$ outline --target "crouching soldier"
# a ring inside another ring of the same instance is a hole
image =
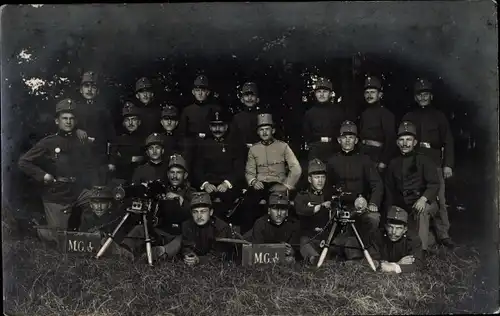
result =
[[[407,121],[403,121],[398,130],[398,137],[397,144],[402,155],[393,159],[390,163],[386,174],[387,200],[387,205],[395,205],[410,210],[409,218],[408,222],[409,230],[417,233],[422,242],[422,250],[427,251],[430,244],[429,235],[429,230],[430,218],[436,215],[438,209],[438,205],[436,199],[439,188],[439,180],[437,172],[437,168],[433,161],[425,155],[415,151],[415,147],[417,143],[416,136],[416,129],[414,124]]]
[[[182,254],[184,262],[188,265],[194,265],[200,262],[200,257],[205,256],[210,253],[214,253],[230,259],[234,249],[233,245],[227,243],[217,242],[215,238],[232,238],[231,230],[228,224],[213,215],[213,210],[210,195],[205,192],[195,192],[191,202],[191,218],[182,223]]]
[[[285,253],[287,263],[293,263],[295,260],[295,251],[293,247],[298,247],[300,236],[300,225],[298,221],[293,218],[288,217],[288,214],[290,206],[288,195],[283,192],[274,192],[270,194],[268,204],[268,214],[261,217],[254,224],[249,241],[253,243],[284,243],[287,245],[287,249]]]
[[[261,199],[267,199],[271,190],[288,192],[294,189],[301,175],[302,171],[300,164],[295,155],[287,143],[274,139],[275,130],[271,114],[258,114],[257,131],[261,141],[253,145],[249,150],[246,164],[245,173],[246,180],[249,187],[241,206],[244,213],[242,215],[247,219],[241,229],[243,233],[250,229],[256,218],[260,217],[262,214],[257,211],[256,207]]]

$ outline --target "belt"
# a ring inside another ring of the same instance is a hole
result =
[[[407,196],[413,195],[420,196],[420,191],[418,190],[404,190],[402,193],[404,197],[409,197]]]
[[[362,143],[369,146],[378,147],[382,147],[383,145],[383,143],[378,141],[372,140],[362,140]]]
[[[55,180],[59,182],[72,183],[76,182],[76,178],[74,177],[56,177]]]

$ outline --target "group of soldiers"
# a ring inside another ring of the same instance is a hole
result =
[[[85,72],[80,85],[81,99],[64,99],[56,103],[55,120],[58,131],[40,141],[19,159],[18,168],[43,185],[42,199],[48,227],[60,230],[101,231],[110,232],[127,205],[117,205],[109,188],[118,184],[164,182],[166,190],[159,195],[159,215],[153,231],[155,259],[180,255],[187,264],[192,265],[209,252],[232,253],[233,246],[216,242],[216,238],[237,236],[253,243],[285,243],[290,261],[301,256],[307,263],[315,264],[332,220],[332,197],[340,190],[347,193],[346,203],[353,205],[360,196],[366,199],[367,205],[355,219],[361,235],[381,270],[397,272],[409,271],[419,266],[435,240],[450,249],[455,246],[448,234],[449,226],[445,196],[445,179],[451,176],[454,161],[453,140],[448,121],[442,112],[432,105],[432,84],[424,79],[418,79],[414,87],[416,110],[406,114],[398,126],[393,115],[382,103],[383,87],[378,77],[367,77],[364,86],[365,110],[358,116],[359,121],[348,120],[344,109],[332,101],[333,94],[331,80],[322,77],[313,84],[315,101],[303,118],[304,148],[308,151],[307,164],[302,165],[288,143],[275,138],[276,128],[272,113],[259,106],[259,93],[256,83],[248,82],[242,86],[240,100],[245,109],[231,117],[228,110],[213,101],[207,77],[201,74],[194,81],[192,92],[195,101],[182,109],[156,101],[150,80],[142,78],[137,81],[134,94],[122,107],[122,133],[116,133],[107,106],[98,102],[97,73]],[[127,222],[114,237],[114,252],[134,257],[143,251],[143,230],[138,217]],[[335,255],[349,259],[362,258],[362,253],[354,249],[357,243],[351,230],[334,239]],[[55,236],[45,237],[56,241]]]

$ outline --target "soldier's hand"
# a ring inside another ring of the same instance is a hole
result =
[[[414,203],[413,208],[418,211],[418,214],[422,213],[425,210],[426,206],[427,199],[423,196],[420,198]]]
[[[131,158],[131,162],[136,163],[134,162],[139,162],[143,160],[143,156],[132,156]]]
[[[264,189],[264,185],[263,183],[259,181],[255,181],[254,185],[253,183],[253,188],[256,190],[260,190]]]
[[[108,164],[108,170],[112,172],[116,170],[116,169],[115,165],[111,164]]]
[[[166,195],[167,200],[168,199],[173,199],[178,198],[181,196],[177,194],[172,192],[168,192]]]
[[[224,193],[225,192],[229,189],[228,185],[224,182],[222,183],[217,187],[217,191],[220,192]]]
[[[384,261],[381,262],[381,268],[380,266],[381,271],[386,272],[394,272],[394,267],[391,263]]]
[[[386,168],[386,164],[382,163],[384,162],[380,162],[377,164],[377,168],[380,170],[382,170]]]
[[[216,186],[210,183],[206,183],[208,184],[205,184],[204,188],[206,192],[210,194],[211,193],[215,192],[218,189],[215,187]]]
[[[55,181],[54,177],[50,174],[45,174],[43,180],[45,184],[47,184],[51,183]]]
[[[313,212],[314,214],[320,211],[321,209],[322,204],[317,204],[319,205],[315,205],[313,209]]]
[[[187,265],[191,266],[197,264],[199,261],[199,259],[197,255],[193,253],[189,253],[184,256],[184,260],[183,260]]]
[[[368,206],[368,210],[371,212],[378,212],[378,208],[377,205],[376,205],[372,203],[371,202]]]
[[[293,264],[295,261],[295,257],[290,255],[291,256],[286,256],[284,260],[286,264]]]
[[[288,256],[292,256],[293,254],[293,249],[290,244],[286,243],[285,244],[285,255]]]
[[[453,173],[452,170],[453,169],[449,167],[445,167],[443,168],[444,178],[446,179],[452,177]]]
[[[400,259],[397,263],[401,265],[401,264],[406,265],[413,264],[415,260],[413,256],[414,255],[409,255],[407,256],[406,256]]]
[[[321,206],[322,206],[329,209],[330,207],[331,209],[331,201],[326,201],[322,203]]]
[[[88,136],[86,131],[79,129],[77,129],[76,132],[76,134],[79,140],[83,142],[87,140]]]
[[[273,185],[270,190],[272,192],[287,192],[288,190],[288,188],[283,184],[280,183]]]

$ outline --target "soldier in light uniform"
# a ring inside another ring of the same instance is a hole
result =
[[[445,192],[445,180],[453,175],[454,161],[454,139],[447,119],[443,112],[437,109],[431,104],[433,99],[432,89],[432,85],[427,79],[418,79],[414,86],[415,100],[419,108],[407,114],[403,117],[403,121],[409,121],[415,124],[417,132],[416,136],[418,140],[417,150],[430,158],[436,164],[440,185],[438,196],[439,209],[438,214],[435,218],[436,228],[440,243],[450,248],[454,248],[454,243],[449,236],[450,223],[448,217]]]
[[[414,149],[417,144],[417,134],[415,125],[408,121],[403,121],[398,129],[398,137],[397,144],[400,150],[401,154],[390,162],[385,177],[387,204],[389,205],[398,206],[404,209],[411,210],[408,224],[409,230],[417,233],[422,242],[422,249],[427,252],[432,240],[429,239],[429,228],[430,218],[435,216],[437,212],[438,206],[436,199],[439,188],[439,181],[436,166],[430,158]]]
[[[249,229],[255,220],[261,215],[256,207],[261,199],[267,199],[271,191],[281,191],[288,192],[294,190],[302,172],[301,166],[293,152],[287,144],[274,138],[275,129],[271,114],[259,114],[257,124],[257,131],[261,141],[253,145],[249,150],[245,170],[245,176],[248,186],[248,190],[242,204],[243,215],[248,219],[243,224],[241,228],[243,233]]]
[[[329,79],[319,78],[315,84],[315,93],[316,101],[309,110],[305,112],[303,131],[305,140],[309,148],[308,161],[317,158],[323,161],[327,161],[330,156],[334,153],[339,152],[340,148],[336,141],[341,124],[346,118],[345,112],[339,104],[334,104],[331,102],[332,94],[332,84]]]
[[[210,253],[221,255],[222,257],[231,258],[233,253],[234,247],[232,244],[217,242],[215,238],[231,238],[232,235],[230,226],[227,223],[213,215],[214,212],[209,194],[205,192],[195,192],[191,202],[191,218],[182,223],[182,254],[183,260],[186,264],[191,266],[200,262],[200,258],[202,258]]]
[[[394,115],[385,107],[380,102],[383,95],[381,81],[376,77],[369,77],[365,80],[364,89],[364,97],[368,107],[361,115],[360,125],[361,153],[368,155],[376,165],[379,172],[383,172],[396,152],[395,150],[396,128]]]
[[[158,118],[162,117],[161,116],[161,108],[155,100],[155,96],[153,90],[153,86],[149,79],[145,77],[141,77],[136,83],[135,88],[135,95],[138,101],[137,105],[140,111],[141,115],[142,122],[141,127],[141,132],[144,137],[146,137],[153,133],[159,133],[162,129]]]
[[[168,162],[164,158],[164,135],[157,133],[153,133],[146,138],[145,143],[146,153],[148,160],[147,162],[137,167],[134,172],[132,178],[132,182],[136,183],[143,182],[158,180],[164,181],[167,173],[168,166]]]
[[[126,182],[130,182],[134,171],[138,166],[144,162],[144,138],[139,131],[140,126],[142,122],[139,109],[131,102],[127,101],[124,106],[122,112],[123,119],[122,124],[125,130],[125,132],[115,138],[110,147],[110,164],[109,169],[114,172],[114,178],[122,180]]]
[[[184,143],[179,131],[178,127],[179,121],[179,113],[178,109],[174,106],[170,105],[165,105],[162,110],[161,124],[163,128],[164,142],[164,157],[169,157],[175,154],[181,154],[185,159],[189,160],[184,152]]]
[[[209,118],[211,135],[200,141],[197,147],[197,151],[193,173],[195,186],[211,195],[212,200],[218,200],[219,204],[214,208],[217,216],[222,217],[231,209],[235,200],[239,196],[244,185],[244,151],[245,147],[235,144],[228,135],[228,124],[230,121],[229,114],[224,111],[214,111],[209,114]]]
[[[20,157],[18,164],[19,169],[43,185],[42,199],[47,220],[48,228],[67,230],[74,227],[68,227],[71,214],[74,212],[78,224],[81,212],[89,207],[90,187],[96,180],[95,172],[96,168],[95,162],[92,156],[92,149],[88,141],[81,142],[75,134],[75,129],[77,122],[75,114],[76,108],[75,100],[63,99],[56,104],[56,113],[55,122],[58,127],[58,132],[42,139],[32,148]],[[57,241],[57,235],[47,236],[48,239]]]

